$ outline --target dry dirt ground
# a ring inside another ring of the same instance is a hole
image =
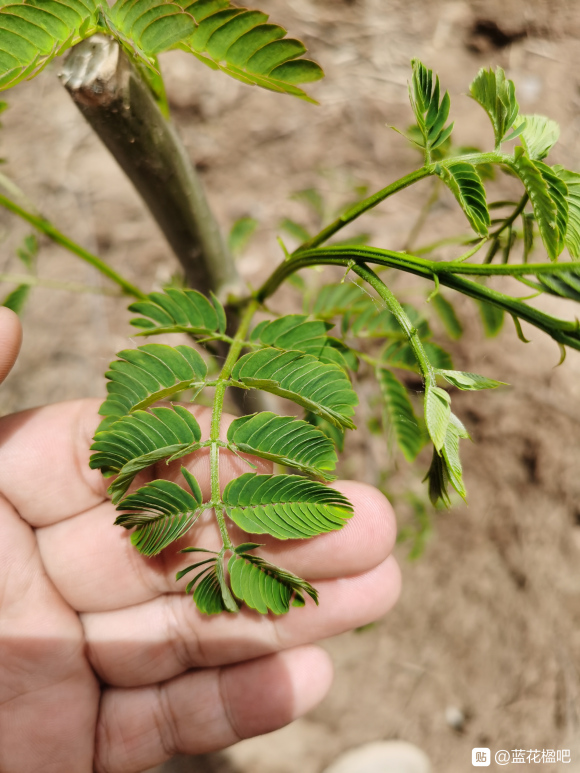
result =
[[[336,665],[336,682],[327,700],[309,716],[273,735],[244,742],[227,752],[180,764],[180,769],[232,773],[318,773],[343,750],[377,739],[403,739],[418,744],[430,755],[436,773],[463,773],[470,768],[472,746],[512,749],[572,748],[573,763],[561,769],[580,771],[580,485],[577,462],[580,445],[580,357],[574,352],[557,370],[558,348],[536,331],[527,331],[532,342],[524,347],[508,325],[498,341],[484,341],[473,304],[458,303],[467,335],[452,347],[457,366],[510,382],[512,389],[494,393],[454,395],[454,404],[476,441],[463,450],[470,505],[435,515],[433,534],[420,561],[407,562],[408,544],[397,548],[404,573],[404,591],[397,609],[369,631],[347,634],[325,643]],[[255,282],[282,257],[275,240],[282,215],[299,216],[299,204],[287,201],[290,193],[315,184],[329,191],[352,176],[378,189],[412,168],[417,156],[385,123],[406,126],[410,121],[406,89],[410,57],[417,56],[437,70],[451,94],[458,141],[489,146],[492,138],[484,114],[464,94],[480,66],[501,64],[517,83],[522,111],[547,113],[561,122],[562,136],[552,160],[580,169],[580,10],[572,0],[449,2],[431,0],[264,0],[262,7],[302,39],[327,71],[327,79],[311,90],[322,104],[318,107],[246,87],[181,56],[170,54],[164,62],[174,115],[224,228],[243,214],[260,219],[258,237],[239,263],[244,276]],[[147,289],[161,284],[177,266],[136,194],[89,130],[56,79],[57,66],[9,95],[11,108],[5,115],[1,152],[8,160],[5,169],[58,226]],[[119,299],[37,289],[24,318],[25,340],[22,358],[0,394],[3,412],[74,397],[104,395],[103,371],[115,352],[127,344],[128,316]],[[429,189],[424,183],[385,204],[365,221],[376,246],[400,248]],[[351,443],[341,474],[385,484],[381,470],[394,468],[383,441],[361,431]],[[40,275],[100,287],[100,277],[51,244],[42,242]],[[428,221],[423,240],[431,240],[464,226],[452,200],[444,197]],[[15,271],[14,248],[27,229],[2,212],[2,270]],[[402,462],[385,483],[395,491],[407,486],[418,492],[426,458],[413,472]],[[466,718],[458,730],[448,723],[454,710]],[[562,314],[572,313],[565,303],[548,306]]]

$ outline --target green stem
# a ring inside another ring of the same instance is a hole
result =
[[[396,319],[407,338],[414,353],[425,382],[426,386],[436,386],[436,380],[435,373],[424,348],[417,331],[401,305],[383,281],[370,269],[363,265],[356,265],[351,268],[356,273],[370,285],[384,301],[388,309]]]
[[[241,317],[239,326],[219,376],[214,397],[210,431],[210,441],[211,445],[210,460],[211,498],[223,541],[224,549],[234,549],[228,533],[224,515],[224,509],[221,503],[221,495],[219,473],[219,457],[221,444],[220,435],[221,421],[225,396],[231,374],[245,344],[245,340],[249,331],[252,319],[260,305],[257,301],[252,300],[247,305]]]
[[[0,193],[0,205],[29,223],[52,240],[91,265],[118,285],[125,294],[141,300],[146,299],[146,295],[115,271],[102,260],[74,242],[55,228],[48,220],[41,216],[29,212],[4,195]]]
[[[75,293],[84,293],[104,295],[108,295],[116,297],[120,297],[116,291],[108,288],[103,288],[93,287],[81,284],[66,282],[60,282],[56,280],[44,279],[29,275],[8,274],[0,273],[0,282],[13,283],[19,285],[27,285],[37,287],[43,287],[55,290],[62,290]]]

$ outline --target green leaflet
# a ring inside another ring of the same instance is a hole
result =
[[[580,259],[580,174],[567,170],[560,166],[556,166],[552,169],[565,184],[567,189],[568,219],[567,227],[564,240],[571,257],[575,260]]]
[[[504,382],[497,381],[472,373],[459,371],[438,369],[436,373],[444,378],[447,382],[461,390],[474,391],[485,389],[493,389],[501,386],[508,385]]]
[[[440,454],[434,449],[431,466],[426,477],[429,484],[429,497],[434,506],[441,500],[448,508],[451,504],[448,487],[450,483],[460,496],[465,500],[466,492],[462,474],[462,468],[459,455],[459,440],[469,438],[469,435],[461,422],[454,414],[450,414],[447,430]]]
[[[501,67],[497,67],[495,71],[491,70],[481,69],[470,86],[470,94],[484,109],[490,118],[494,131],[496,148],[498,148],[517,119],[519,112],[519,108],[515,94],[515,87],[513,81],[506,79],[505,72]]]
[[[300,41],[285,37],[287,31],[279,26],[269,23],[267,14],[234,6],[228,2],[201,0],[182,0],[181,6],[196,19],[197,26],[193,34],[181,42],[180,47],[191,52],[201,61],[213,69],[218,69],[243,82],[312,101],[297,84],[309,83],[321,79],[324,74],[318,64],[301,56],[307,51]]]
[[[186,594],[193,593],[193,600],[200,612],[209,615],[218,614],[224,611],[237,612],[238,606],[231,594],[225,578],[221,555],[213,554],[217,557],[203,560],[192,565],[177,573],[176,579],[178,580],[192,571],[202,566],[205,567],[186,585]],[[196,552],[213,553],[204,549],[198,548],[186,548],[183,552]]]
[[[487,206],[485,190],[475,166],[466,162],[458,161],[443,166],[437,165],[436,172],[453,194],[463,210],[473,229],[481,236],[487,235],[490,218]]]
[[[141,335],[147,336],[178,332],[182,332],[205,337],[225,333],[227,323],[224,308],[217,298],[212,294],[211,301],[196,290],[168,288],[162,293],[155,292],[150,294],[147,301],[140,301],[130,305],[129,310],[142,316],[131,320],[132,325],[142,329]]]
[[[143,486],[133,494],[129,495],[117,509],[123,513],[117,517],[115,523],[127,529],[137,527],[131,538],[132,543],[141,554],[148,556],[154,556],[186,533],[197,519],[202,504],[199,486],[194,478],[194,484],[191,495],[176,483],[164,480],[156,480]]]
[[[436,451],[440,452],[444,443],[451,415],[450,406],[450,398],[447,392],[441,388],[428,385],[425,392],[425,418],[427,429],[435,447]]]
[[[229,483],[224,492],[223,499],[228,516],[244,531],[258,534],[267,533],[279,539],[301,539],[340,529],[352,515],[352,506],[344,496],[335,490],[318,482],[294,475],[257,475],[253,473],[246,473]]]
[[[25,79],[32,77],[43,68],[46,64],[63,51],[96,31],[96,4],[91,0],[27,0],[27,2],[16,2],[4,4],[0,9],[0,90],[10,88]]]
[[[517,120],[517,123],[524,122],[525,126],[521,132],[520,139],[529,157],[534,160],[543,160],[549,153],[551,149],[558,141],[560,134],[560,127],[556,122],[542,115],[520,115]]]
[[[230,558],[228,566],[232,590],[235,596],[251,608],[262,614],[266,614],[270,611],[277,615],[288,613],[291,604],[295,606],[304,606],[304,594],[308,594],[318,605],[317,592],[310,584],[293,574],[276,567],[258,557],[245,552],[237,553]]]
[[[105,8],[104,16],[111,24],[108,28],[113,34],[117,33],[121,42],[128,46],[132,52],[149,63],[151,59],[161,52],[169,49],[195,32],[195,22],[191,15],[184,11],[182,4],[168,0],[118,0],[107,13]]]
[[[560,271],[554,274],[540,273],[532,280],[525,283],[535,287],[542,292],[580,302],[580,268],[574,266],[568,271]]]
[[[306,411],[303,419],[308,423],[317,428],[328,438],[331,440],[334,446],[338,451],[343,452],[344,448],[345,437],[346,431],[344,427],[338,427],[320,416],[310,412]]]
[[[17,286],[14,290],[10,291],[1,304],[2,306],[10,309],[19,315],[23,312],[26,303],[30,295],[31,285],[27,284],[23,284]]]
[[[481,301],[476,301],[484,329],[485,336],[491,338],[497,336],[501,331],[503,327],[505,316],[504,310],[489,303]]]
[[[284,315],[273,321],[265,321],[261,323],[252,331],[251,340],[279,349],[300,351],[317,357],[321,362],[335,364],[347,371],[351,366],[354,371],[358,365],[356,358],[349,362],[349,349],[338,340],[328,336],[327,332],[332,328],[332,324],[318,320],[309,320],[307,315]]]
[[[548,181],[538,166],[541,162],[533,162],[525,155],[522,148],[516,148],[513,160],[509,165],[521,180],[530,198],[538,228],[548,256],[552,260],[556,260],[563,246],[563,242],[558,227],[557,208],[550,192],[549,184],[554,185],[554,179],[556,175],[550,176]]]
[[[116,478],[109,488],[113,503],[117,504],[126,492],[137,473],[155,463],[165,459],[176,459],[190,453],[198,447],[201,436],[201,431],[195,417],[184,407],[177,405],[170,408],[154,408],[149,412],[139,410],[121,418],[104,431],[97,432],[91,450],[95,451],[90,460],[90,469],[100,469],[105,476],[116,474]]]
[[[231,253],[236,257],[242,254],[247,247],[259,224],[257,220],[251,217],[245,216],[235,221],[230,230],[228,237],[228,247]]]
[[[232,378],[248,387],[259,389],[287,398],[304,407],[308,410],[322,416],[335,425],[354,428],[351,417],[358,402],[358,398],[348,378],[342,369],[334,365],[322,363],[315,357],[294,351],[286,352],[271,348],[267,348],[246,355],[238,361],[232,372]]]
[[[411,84],[409,86],[409,97],[423,140],[423,146],[428,154],[444,143],[450,136],[453,129],[453,123],[445,127],[449,115],[450,105],[450,99],[447,90],[440,99],[440,85],[438,75],[433,84],[433,72],[425,67],[419,60],[413,59],[411,63],[413,68]]]
[[[361,287],[357,284],[353,282],[343,282],[345,283],[330,284],[323,286],[317,294],[312,312],[314,316],[320,319],[331,319],[337,316],[350,312],[356,311],[360,305],[365,305],[368,297]]]
[[[325,480],[331,480],[335,478],[328,472],[334,470],[337,460],[333,442],[309,423],[292,417],[279,416],[269,411],[239,418],[232,422],[228,430],[228,440],[235,445],[238,451],[259,456],[279,464],[296,468],[303,472]]]
[[[386,426],[385,430],[392,433],[406,460],[410,462],[414,461],[423,446],[423,436],[416,417],[405,386],[387,369],[377,369],[376,375],[382,394]]]
[[[568,222],[568,193],[567,186],[559,176],[546,164],[539,160],[534,162],[547,185],[549,194],[555,206],[556,214],[556,227],[558,234],[557,251],[559,255],[564,248]]]
[[[431,296],[430,301],[431,305],[437,313],[443,324],[448,335],[453,340],[459,340],[463,334],[463,327],[458,317],[452,304],[439,292]]]
[[[355,336],[369,338],[407,338],[406,334],[402,329],[395,317],[388,309],[381,307],[375,299],[365,296],[364,303],[359,304],[359,313],[353,313],[350,319],[351,325],[350,332]],[[431,337],[431,331],[427,320],[417,309],[409,304],[402,304],[403,309],[422,339]]]
[[[170,347],[162,344],[148,344],[137,348],[118,352],[118,359],[111,363],[109,371],[105,374],[109,381],[107,386],[108,396],[98,412],[103,416],[117,418],[138,409],[143,409],[182,390],[203,382],[207,372],[207,366],[199,354],[189,346]]]

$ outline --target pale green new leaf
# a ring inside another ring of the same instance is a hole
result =
[[[568,217],[567,227],[564,240],[571,257],[576,261],[580,258],[580,173],[567,170],[560,166],[554,166],[553,170],[565,184],[567,189]]]
[[[441,99],[440,92],[440,85],[438,76],[433,80],[433,72],[425,67],[419,60],[413,59],[412,64],[413,70],[411,83],[409,87],[410,100],[423,140],[423,146],[428,153],[443,144],[450,136],[454,125],[445,126],[449,115],[450,105],[450,99],[447,90]]]
[[[524,122],[525,124],[520,136],[521,141],[523,146],[526,150],[529,157],[534,160],[543,160],[549,153],[551,149],[558,141],[560,134],[560,127],[556,122],[542,115],[520,115],[517,120],[517,123]]]
[[[334,365],[323,363],[313,356],[294,351],[287,352],[272,348],[267,348],[248,354],[241,358],[232,371],[232,378],[247,387],[259,389],[287,398],[338,426],[354,428],[352,418],[358,399],[344,370]]]
[[[92,0],[26,0],[26,2],[4,3],[0,9],[0,90],[10,88],[25,79],[33,77],[49,62],[68,48],[96,31],[97,15],[96,3]]]
[[[157,292],[151,293],[146,301],[139,301],[130,305],[129,310],[142,316],[131,320],[132,325],[142,329],[141,335],[148,336],[181,332],[202,337],[211,337],[212,335],[225,333],[226,319],[224,308],[217,298],[212,295],[211,301],[196,290],[169,288],[162,293]]]
[[[341,529],[353,513],[351,504],[345,497],[334,489],[317,482],[296,475],[257,475],[253,473],[246,473],[230,482],[224,491],[223,500],[228,516],[245,532],[260,534],[266,533],[278,539],[302,539]]]
[[[107,386],[108,396],[99,411],[101,416],[116,418],[136,410],[145,408],[160,400],[169,398],[174,394],[198,384],[202,384],[207,372],[207,367],[201,356],[192,348],[188,346],[171,347],[160,344],[148,344],[135,349],[125,350],[118,353],[118,359],[111,363],[109,371],[105,374],[109,381]]]
[[[337,460],[333,442],[309,423],[292,417],[279,416],[269,411],[235,419],[228,429],[228,441],[234,445],[237,451],[258,456],[282,465],[296,468],[303,472],[325,480],[331,480],[335,477],[328,472],[334,470]]]
[[[158,554],[169,545],[184,535],[198,518],[202,503],[197,481],[195,485],[196,491],[191,494],[172,481],[159,479],[145,485],[127,497],[116,510],[123,511],[117,518],[115,523],[127,529],[137,527],[131,538],[132,543],[141,554],[148,556],[153,556]]]
[[[423,446],[423,437],[405,386],[387,369],[377,369],[376,375],[381,391],[383,402],[386,431],[392,433],[406,460],[410,462],[414,461]]]
[[[557,255],[561,253],[565,245],[565,235],[567,231],[568,223],[568,193],[567,186],[554,170],[543,162],[538,160],[534,162],[547,185],[549,194],[555,206],[556,212],[556,226],[558,234]]]
[[[521,180],[529,196],[542,240],[549,258],[555,261],[561,250],[561,240],[557,222],[557,211],[556,204],[550,194],[548,183],[536,164],[527,157],[521,148],[517,148],[513,159],[509,165]]]
[[[236,553],[231,558],[228,565],[232,590],[235,596],[251,608],[262,614],[266,614],[270,611],[277,615],[288,613],[291,604],[295,606],[304,606],[305,601],[304,594],[308,594],[318,605],[318,596],[316,591],[309,583],[293,574],[274,566],[263,559],[245,552]]]
[[[470,86],[470,94],[484,109],[490,118],[494,131],[496,148],[498,148],[516,121],[519,113],[519,108],[515,94],[515,87],[513,81],[506,79],[505,72],[501,67],[497,67],[495,71],[491,70],[481,69]]]
[[[482,301],[477,301],[477,303],[484,330],[485,336],[489,338],[496,337],[502,330],[505,318],[505,314],[504,310],[489,303]]]
[[[459,371],[438,369],[436,373],[444,378],[447,382],[461,390],[474,391],[485,389],[493,389],[498,387],[508,385],[504,382],[496,381],[480,375],[472,373]]]
[[[425,392],[424,408],[425,412],[425,419],[428,432],[437,451],[441,451],[446,435],[451,413],[450,408],[450,398],[447,392],[441,388],[428,385]]]
[[[475,166],[466,162],[458,161],[443,166],[437,165],[436,172],[449,188],[462,208],[473,229],[481,236],[487,235],[490,222],[485,190]]]
[[[275,91],[290,94],[312,102],[298,85],[315,81],[323,77],[323,72],[317,63],[302,57],[306,50],[300,41],[285,37],[287,31],[279,26],[268,22],[268,15],[262,12],[234,6],[225,0],[181,0],[181,6],[195,19],[197,26],[194,33],[178,45],[191,52],[200,60],[213,69],[219,69],[237,79],[249,84],[256,85]]]
[[[465,501],[466,492],[462,474],[462,467],[459,454],[459,439],[470,437],[461,421],[451,413],[444,442],[440,454],[434,449],[431,466],[426,477],[429,483],[429,497],[434,506],[441,500],[448,508],[451,504],[449,493],[449,483]]]
[[[152,408],[150,412],[138,410],[117,420],[106,430],[97,432],[91,450],[96,452],[90,458],[90,469],[100,469],[105,476],[118,475],[109,488],[113,503],[117,503],[126,492],[137,473],[153,464],[165,459],[176,459],[198,448],[201,435],[201,430],[194,416],[184,407],[178,405],[171,407]]]

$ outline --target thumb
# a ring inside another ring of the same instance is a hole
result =
[[[0,383],[4,380],[12,368],[15,362],[19,352],[22,340],[22,330],[20,321],[17,315],[11,309],[4,307],[0,307]]]

